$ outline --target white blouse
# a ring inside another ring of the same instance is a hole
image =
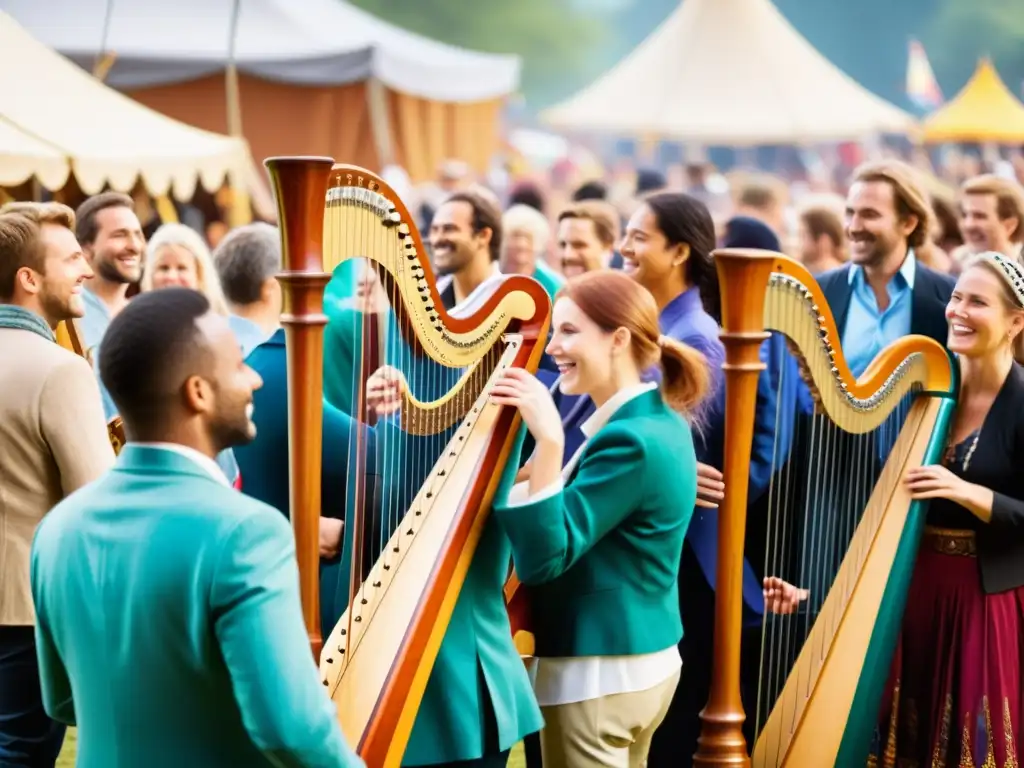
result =
[[[531,657],[525,662],[540,706],[553,706],[580,702],[618,694],[644,691],[659,685],[681,669],[682,662],[677,645],[659,651],[641,655],[571,657]],[[520,482],[511,489],[508,505],[518,505],[539,501],[558,493],[576,465],[587,443],[625,403],[657,387],[657,383],[649,382],[624,389],[615,394],[580,426],[586,439],[563,469],[561,479],[530,497],[528,481]]]

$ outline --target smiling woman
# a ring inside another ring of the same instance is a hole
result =
[[[149,241],[146,251],[146,262],[141,281],[142,292],[171,287],[182,287],[200,291],[207,297],[216,313],[227,315],[228,309],[210,251],[201,235],[188,226],[177,223],[169,223],[161,226]]]
[[[678,600],[678,574],[682,547],[696,501],[696,460],[691,431],[682,415],[689,415],[705,395],[710,376],[701,354],[660,334],[656,305],[650,294],[628,277],[616,271],[597,271],[569,280],[553,309],[553,334],[547,349],[562,373],[559,386],[563,393],[587,395],[598,408],[582,428],[588,438],[560,472],[565,436],[548,387],[523,370],[509,369],[491,390],[492,402],[517,408],[536,445],[527,479],[514,488],[507,503],[494,505],[494,514],[509,537],[518,578],[528,586],[537,653],[531,663],[535,692],[546,723],[540,737],[544,764],[550,768],[588,764],[645,764],[653,735],[664,718],[679,680],[681,661],[677,645],[683,633]],[[657,363],[662,369],[661,386],[642,381],[641,373]]]

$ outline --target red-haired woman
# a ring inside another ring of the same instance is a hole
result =
[[[685,417],[701,401],[708,387],[709,370],[701,354],[660,334],[656,301],[647,290],[623,273],[601,270],[570,279],[557,298],[553,312],[553,334],[547,350],[558,366],[562,393],[588,395],[598,407],[583,426],[585,441],[562,470],[564,438],[561,420],[546,386],[524,371],[511,368],[492,390],[494,402],[517,407],[536,444],[528,480],[516,487],[508,501],[495,507],[495,515],[511,539],[516,572],[529,589],[537,651],[530,674],[546,722],[541,738],[544,767],[645,765],[652,736],[666,714],[679,680],[681,660],[677,645],[682,636],[677,580],[684,537],[693,513],[697,488],[696,461],[690,425]],[[644,382],[641,374],[657,363],[662,367],[661,384]]]

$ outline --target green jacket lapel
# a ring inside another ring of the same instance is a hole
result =
[[[601,428],[602,430],[615,422],[619,420],[656,414],[664,410],[665,406],[659,389],[654,389],[633,398],[618,408]],[[566,485],[572,482],[584,460],[591,441],[601,430],[587,439],[587,443],[566,480]]]

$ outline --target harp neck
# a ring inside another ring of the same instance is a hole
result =
[[[449,367],[469,367],[495,345],[510,324],[516,323],[523,334],[533,333],[546,324],[550,303],[538,282],[522,276],[510,276],[499,279],[476,293],[472,301],[455,312],[447,311],[442,302],[435,277],[413,217],[393,189],[369,171],[354,166],[336,165],[332,174],[328,193],[324,248],[330,260],[324,264],[330,269],[350,259],[365,258],[378,273],[390,299],[400,329],[406,341],[413,350]],[[374,232],[372,247],[345,235],[350,230]]]

